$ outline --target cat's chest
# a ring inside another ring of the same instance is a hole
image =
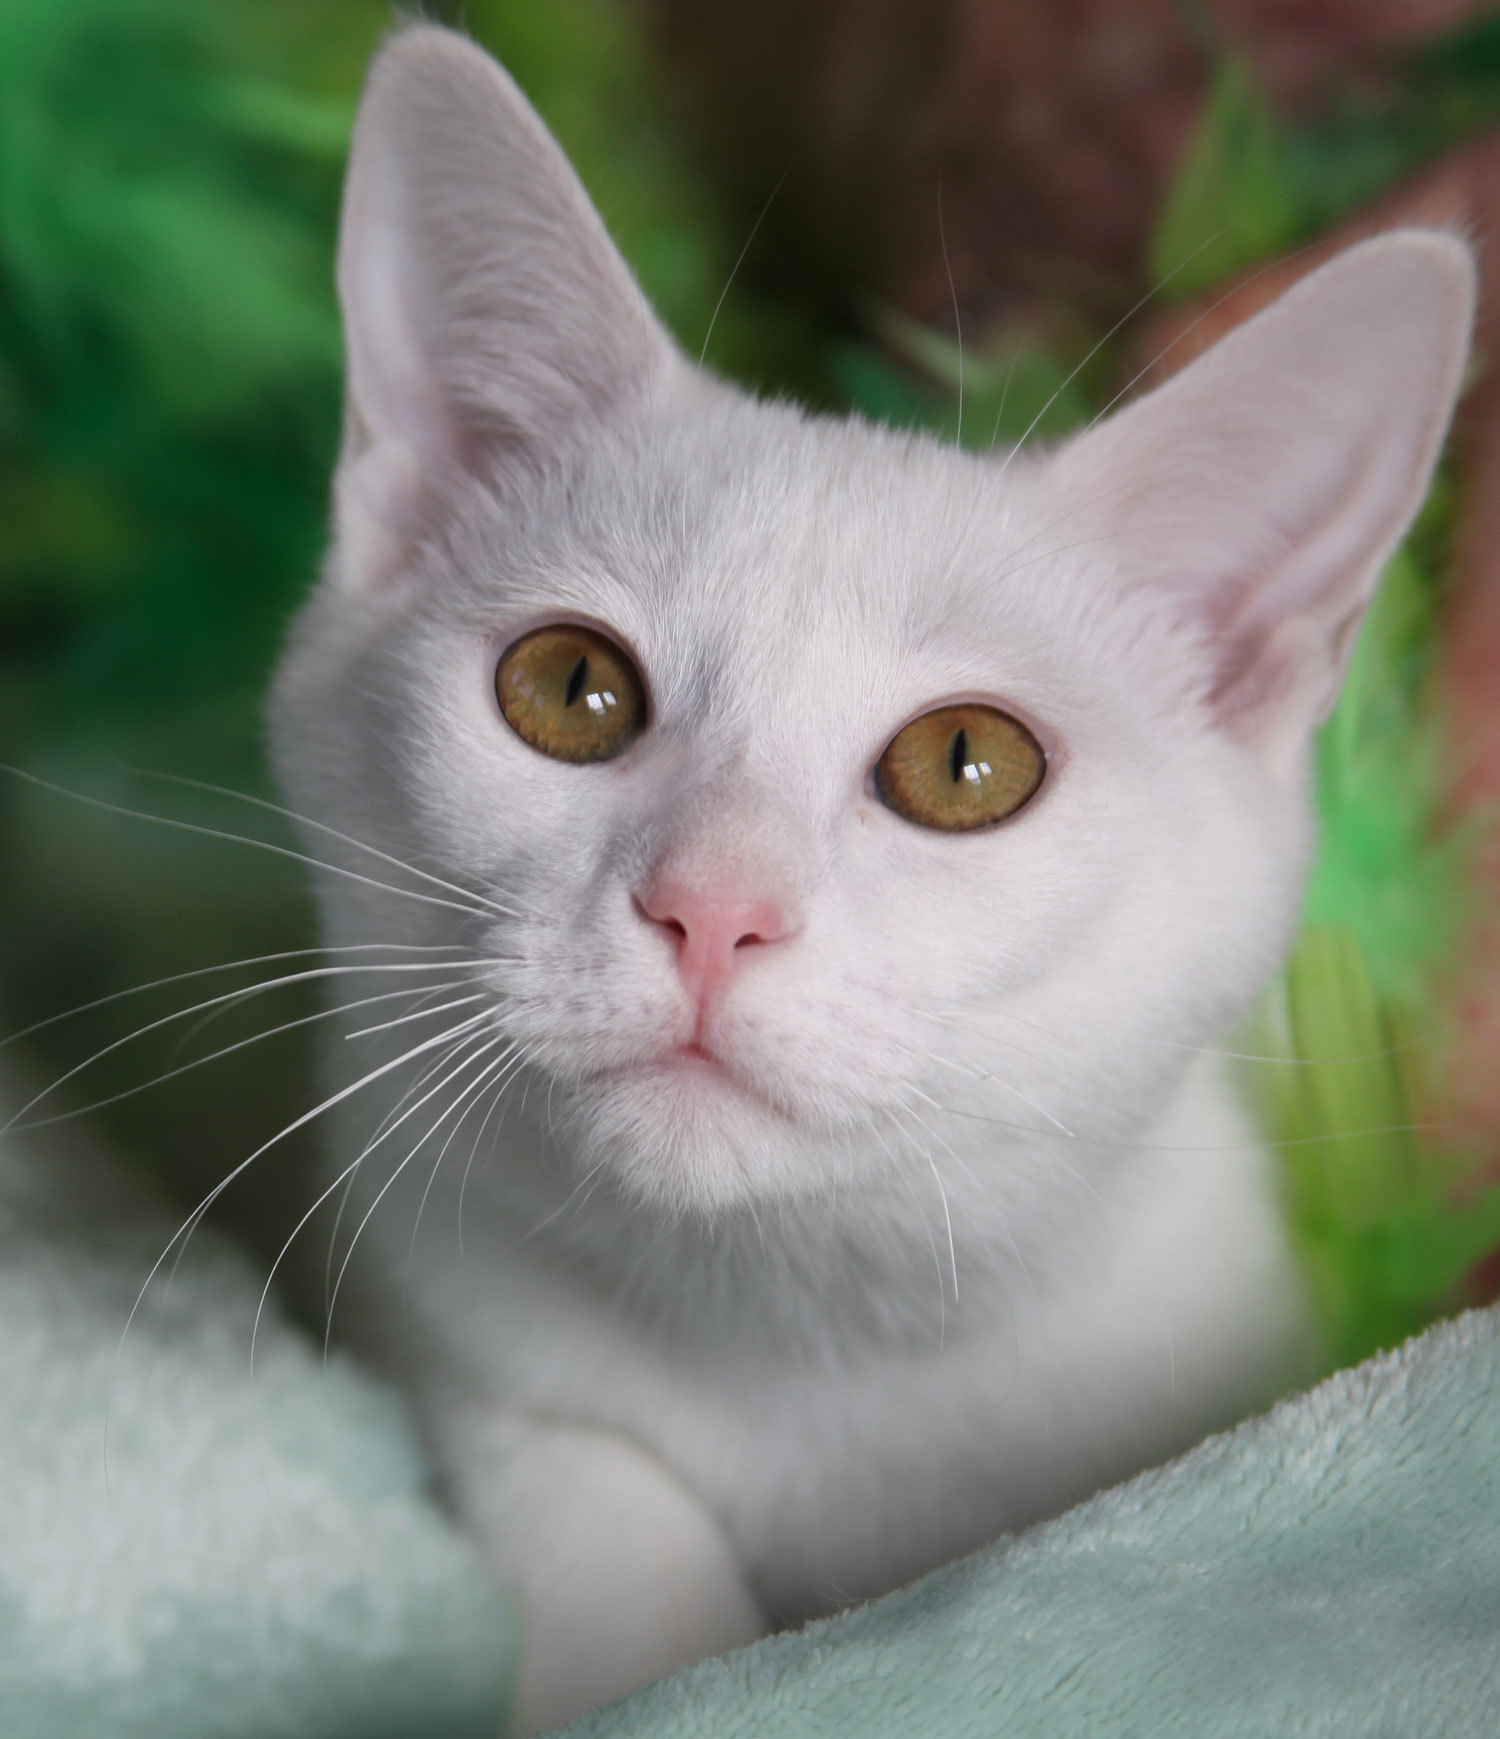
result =
[[[990,1312],[901,1347],[795,1357],[745,1341],[685,1349],[657,1340],[560,1273],[512,1246],[506,1261],[465,1263],[420,1277],[404,1299],[412,1332],[407,1366],[438,1447],[475,1406],[613,1429],[655,1451],[721,1518],[769,1609],[788,1620],[878,1592],[1174,1452],[1272,1392],[1293,1373],[1302,1307],[1277,1227],[1265,1166],[1231,1104],[1216,1091],[1191,1094],[1156,1137],[1162,1149],[1140,1172],[1094,1258],[1045,1302],[1023,1291]]]

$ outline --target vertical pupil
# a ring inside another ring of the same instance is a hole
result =
[[[588,675],[589,661],[586,655],[580,655],[569,674],[565,692],[565,705],[571,707],[578,699],[583,690]]]
[[[960,728],[955,734],[951,742],[949,759],[950,775],[953,782],[958,783],[968,760],[967,734],[965,729]]]

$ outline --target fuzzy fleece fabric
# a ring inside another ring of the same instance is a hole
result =
[[[570,1739],[1144,1739],[1177,1734],[1213,1739],[1493,1739],[1500,1734],[1500,1313],[1490,1309],[1455,1319],[1068,1513],[868,1606],[693,1668],[571,1725]]]
[[[495,1739],[517,1640],[511,1615],[429,1496],[418,1451],[395,1399],[269,1315],[248,1347],[261,1286],[243,1259],[202,1233],[121,1335],[141,1283],[174,1228],[159,1206],[96,1154],[43,1133],[0,1137],[0,1737],[27,1739]],[[1069,1513],[871,1605],[690,1669],[572,1725],[572,1739],[1119,1739],[1176,1734],[1243,1739],[1496,1739],[1500,1720],[1500,1312],[1464,1315]]]
[[[63,1128],[0,1136],[0,1698],[2,1739],[494,1739],[500,1729],[514,1642],[511,1616],[428,1494],[420,1452],[395,1399],[296,1333],[272,1311],[260,1323],[252,1373],[248,1350],[261,1284],[247,1263],[208,1234],[195,1235],[171,1282],[155,1285],[125,1331],[139,1288],[176,1227],[176,1217]]]

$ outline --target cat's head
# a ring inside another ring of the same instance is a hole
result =
[[[1309,736],[1331,705],[1379,569],[1418,505],[1460,382],[1474,293],[1467,249],[1445,234],[1399,232],[1343,254],[1161,388],[1051,453],[972,457],[924,438],[750,401],[687,362],[658,325],[561,153],[504,73],[463,38],[420,27],[396,37],[376,62],[357,125],[340,252],[349,381],[332,554],[284,664],[272,711],[282,778],[302,811],[501,907],[487,923],[330,879],[324,899],[341,940],[466,937],[483,960],[496,1020],[549,1082],[583,1160],[604,1162],[622,1189],[681,1209],[831,1190],[865,1167],[931,1164],[934,1126],[1005,1161],[1036,1130],[1127,1138],[1164,1101],[1192,1052],[1245,1010],[1288,941],[1309,850]]]

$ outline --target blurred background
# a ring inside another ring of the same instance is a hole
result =
[[[274,815],[150,777],[165,772],[267,797],[260,703],[288,619],[316,572],[339,412],[340,349],[331,270],[342,163],[363,67],[394,15],[371,0],[0,0],[0,761],[93,802],[0,774],[0,1033],[52,1021],[12,1047],[43,1082],[116,1045],[28,1115],[87,1107],[189,1206],[232,1163],[314,1102],[308,1025],[184,1066],[317,1009],[307,985],[116,1041],[255,973],[185,981],[52,1020],[131,986],[314,941],[298,868],[266,852],[124,815],[127,809],[290,844]],[[1066,433],[1138,382],[1169,370],[1344,239],[1404,218],[1460,225],[1489,244],[1500,187],[1500,10],[1468,0],[467,0],[423,10],[466,29],[505,61],[565,146],[660,314],[690,352],[755,390],[931,430],[974,447]],[[1434,499],[1391,573],[1345,700],[1319,748],[1325,843],[1300,948],[1248,1048],[1300,1062],[1257,1065],[1256,1086],[1283,1156],[1288,1205],[1338,1359],[1390,1342],[1438,1311],[1494,1294],[1500,1113],[1499,900],[1500,703],[1500,411],[1484,371],[1496,320],[1487,282],[1475,387]],[[233,1207],[254,1240],[274,1249],[308,1148],[296,1137],[249,1178]]]

